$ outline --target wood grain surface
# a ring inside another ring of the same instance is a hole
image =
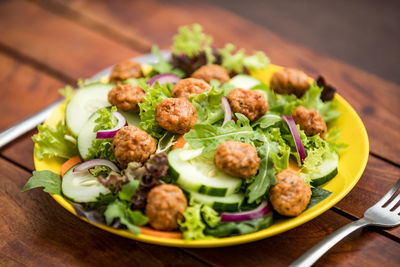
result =
[[[400,129],[399,112],[400,88],[336,60],[323,56],[283,39],[270,31],[245,20],[229,12],[201,2],[130,1],[44,0],[25,1],[0,1],[0,87],[0,100],[0,131],[60,98],[56,90],[81,77],[88,77],[107,66],[148,51],[154,42],[167,49],[178,26],[195,22],[201,23],[207,32],[214,36],[216,45],[232,42],[249,50],[256,49],[264,50],[276,64],[302,69],[312,76],[322,73],[355,108],[365,123],[371,141],[371,154],[365,173],[355,188],[331,210],[302,226],[277,236],[249,244],[220,249],[180,249],[149,245],[116,236],[91,226],[67,212],[46,194],[38,190],[21,194],[21,189],[34,168],[32,160],[33,144],[30,138],[34,130],[0,150],[0,212],[4,215],[0,219],[0,266],[77,265],[202,266],[206,265],[233,266],[251,265],[258,266],[273,265],[282,266],[287,265],[316,243],[341,226],[361,216],[365,210],[383,195],[400,176],[400,161],[397,156],[400,151]],[[400,262],[400,228],[386,230],[368,228],[351,236],[333,249],[319,261],[317,265],[347,265],[351,266],[370,265],[398,266]]]

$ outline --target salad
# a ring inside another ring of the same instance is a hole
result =
[[[130,231],[161,237],[191,240],[227,237],[255,232],[268,227],[277,219],[297,216],[330,195],[330,191],[319,188],[338,174],[339,153],[346,145],[338,142],[340,130],[330,125],[341,115],[333,98],[336,90],[319,77],[315,82],[300,70],[273,66],[266,55],[259,51],[249,54],[230,43],[221,48],[212,48],[212,37],[204,33],[200,25],[181,26],[173,39],[171,60],[166,60],[155,45],[151,51],[159,60],[153,64],[141,64],[130,60],[114,66],[110,74],[97,80],[79,80],[78,91],[69,86],[59,91],[66,97],[64,117],[55,128],[45,124],[38,126],[38,134],[34,135],[35,155],[38,160],[57,159],[64,161],[59,174],[49,171],[35,171],[22,191],[44,186],[44,192],[61,195],[71,202],[77,214],[92,222]],[[274,70],[268,79],[264,74],[267,69]]]

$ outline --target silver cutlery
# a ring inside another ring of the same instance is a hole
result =
[[[400,178],[396,183],[376,204],[371,207],[364,213],[364,217],[358,220],[348,224],[335,231],[326,238],[318,243],[290,265],[291,266],[310,266],[313,264],[331,248],[346,236],[355,231],[366,226],[391,227],[400,225],[400,192],[398,193],[400,186]]]

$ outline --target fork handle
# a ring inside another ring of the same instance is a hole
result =
[[[298,266],[310,266],[313,264],[331,248],[345,237],[358,229],[366,226],[371,224],[363,218],[352,222],[340,228],[321,241],[315,245],[289,266],[293,266],[291,267]]]

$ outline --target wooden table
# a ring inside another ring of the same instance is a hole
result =
[[[167,49],[178,26],[195,22],[202,24],[207,32],[214,36],[216,45],[221,45],[229,41],[234,42],[240,47],[264,50],[276,64],[302,69],[313,77],[321,73],[358,112],[365,124],[370,138],[371,150],[368,164],[363,176],[351,193],[329,211],[302,226],[277,236],[249,244],[217,249],[184,249],[163,247],[140,243],[107,233],[80,220],[63,209],[48,195],[39,190],[21,193],[22,188],[34,167],[32,157],[33,150],[32,131],[0,151],[0,266],[29,265],[39,266],[56,265],[141,265],[157,266],[162,265],[195,266],[214,265],[227,266],[286,265],[301,255],[309,248],[339,227],[360,217],[365,209],[377,201],[400,176],[400,87],[338,61],[315,53],[281,38],[275,34],[228,12],[198,1],[175,3],[149,0],[143,1],[36,0],[32,1],[0,1],[0,131],[50,104],[59,98],[57,89],[67,84],[74,84],[78,78],[87,77],[114,63],[148,52],[153,42]],[[369,228],[355,234],[334,248],[319,261],[317,265],[400,265],[400,227],[388,230]]]

